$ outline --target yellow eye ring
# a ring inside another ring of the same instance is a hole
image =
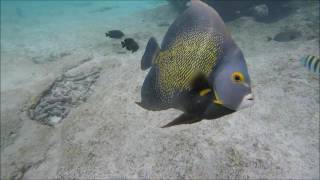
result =
[[[242,83],[244,80],[244,75],[240,72],[234,72],[233,74],[232,72],[231,78],[234,82],[238,83]]]

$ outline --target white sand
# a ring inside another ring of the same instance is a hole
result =
[[[251,76],[256,102],[252,107],[212,121],[206,120],[190,125],[182,125],[164,129],[159,128],[181,114],[176,110],[153,112],[144,110],[133,103],[140,100],[140,89],[147,72],[140,71],[140,60],[149,37],[154,36],[160,41],[168,27],[157,27],[159,23],[173,21],[176,15],[166,6],[150,11],[145,11],[129,17],[118,17],[118,21],[111,22],[112,17],[96,19],[96,26],[82,26],[92,21],[89,17],[58,26],[53,25],[59,20],[51,22],[42,27],[31,27],[22,32],[17,32],[16,40],[2,39],[1,62],[1,178],[22,177],[26,179],[79,178],[85,179],[100,178],[236,178],[294,178],[298,179],[319,178],[319,80],[298,63],[298,59],[305,55],[319,55],[319,36],[309,41],[308,36],[319,34],[319,29],[310,29],[305,26],[306,22],[304,18],[312,12],[317,16],[319,4],[315,7],[305,6],[293,15],[271,24],[259,23],[248,17],[244,17],[227,24],[235,40],[244,52]],[[76,108],[54,128],[40,124],[28,118],[25,111],[37,96],[68,68],[87,58],[93,58],[88,63],[88,69],[92,64],[103,68],[101,75],[96,84],[94,92],[87,101]],[[128,37],[134,37],[140,45],[139,51],[133,53],[123,50],[118,40],[104,39],[104,32],[110,29],[122,29]],[[267,36],[273,36],[286,27],[296,28],[303,32],[303,38],[287,43],[267,41]],[[51,62],[42,62],[35,65],[34,60],[43,60],[51,56],[56,57],[65,51],[71,54],[61,58],[56,58]],[[3,30],[14,29],[15,25]],[[47,30],[48,25],[53,29]]]

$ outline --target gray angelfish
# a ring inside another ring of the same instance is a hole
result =
[[[147,76],[144,81],[141,93],[142,100],[137,104],[146,109],[156,111],[172,108],[178,109],[184,112],[183,114],[164,127],[180,124],[184,124],[197,122],[203,119],[214,119],[229,114],[253,104],[253,97],[251,89],[251,84],[245,60],[242,52],[232,39],[223,21],[216,11],[201,1],[192,1],[187,9],[174,22],[169,28],[164,38],[160,48],[154,37],[150,38],[141,61],[141,69],[144,70],[151,68]]]

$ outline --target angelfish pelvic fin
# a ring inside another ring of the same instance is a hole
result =
[[[182,114],[169,123],[164,126],[161,127],[164,128],[165,128],[177,125],[184,124],[190,124],[198,122],[202,120],[201,118],[195,115],[184,113]]]
[[[141,102],[136,102],[134,103],[141,107],[146,109],[148,107],[146,106]]]

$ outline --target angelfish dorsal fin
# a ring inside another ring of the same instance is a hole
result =
[[[144,70],[149,69],[147,68],[151,67],[151,66],[154,61],[154,59],[158,56],[160,49],[158,44],[155,38],[153,37],[152,36],[149,40],[147,45],[143,56],[141,60],[141,69]]]

